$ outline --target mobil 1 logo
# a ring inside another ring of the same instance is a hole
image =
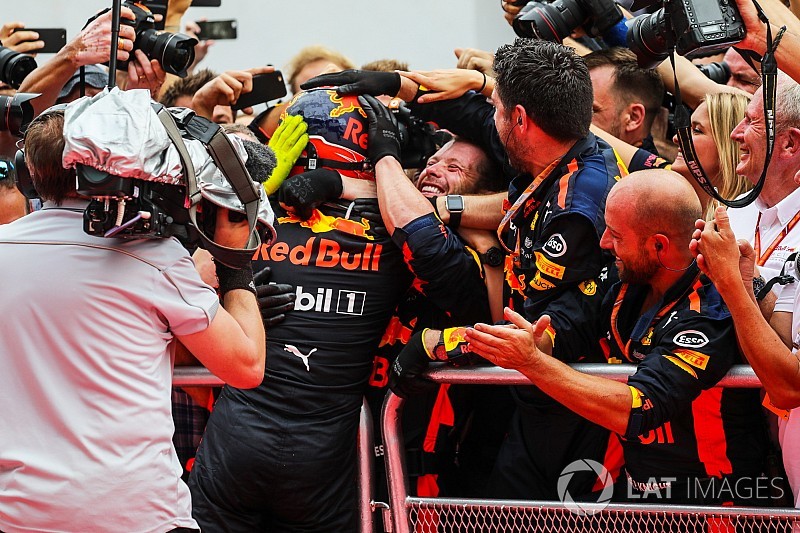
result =
[[[359,316],[363,314],[367,292],[319,287],[315,289],[297,285],[294,311],[310,311]]]

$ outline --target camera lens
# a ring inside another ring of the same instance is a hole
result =
[[[39,94],[31,93],[18,93],[12,96],[0,96],[0,131],[7,130],[14,135],[18,135],[25,130],[33,118],[34,114],[33,104],[29,101],[39,96]]]
[[[6,83],[16,89],[20,86],[25,77],[37,67],[36,61],[32,56],[16,52],[6,47],[0,46],[0,81]]]
[[[178,33],[158,33],[154,30],[149,29],[140,33],[137,37],[137,47],[143,51],[149,59],[156,59],[161,65],[165,72],[182,77],[188,76],[186,70],[195,59],[194,46],[198,43],[197,39]]]
[[[517,36],[545,40],[559,43],[588,18],[588,14],[576,0],[557,0],[550,3],[532,1],[522,8],[512,22],[512,26]]]
[[[666,30],[664,9],[662,8],[651,14],[639,16],[628,22],[628,31],[626,37],[628,47],[636,56],[640,67],[649,69],[654,68],[668,57],[669,53]]]
[[[731,76],[730,66],[723,60],[722,62],[714,62],[698,66],[699,70],[707,77],[718,84],[726,84]]]

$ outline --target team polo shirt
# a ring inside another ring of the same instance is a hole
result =
[[[626,471],[636,483],[672,478],[678,479],[752,475],[760,474],[764,446],[758,390],[751,389],[717,388],[716,384],[734,364],[741,363],[731,317],[719,294],[709,280],[693,266],[664,296],[661,302],[646,310],[641,307],[647,295],[647,286],[622,283],[615,286],[604,301],[603,314],[608,329],[601,343],[606,346],[609,362],[633,364],[638,368],[628,381],[634,399],[626,435],[622,439]]]

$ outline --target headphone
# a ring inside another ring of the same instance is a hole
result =
[[[517,125],[522,125],[522,119],[521,115],[518,116]]]
[[[663,249],[663,245],[659,242],[657,241],[655,244],[655,249],[659,251],[661,251]]]

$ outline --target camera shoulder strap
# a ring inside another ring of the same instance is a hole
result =
[[[753,188],[744,196],[738,199],[725,199],[717,191],[710,182],[697,157],[691,134],[691,120],[689,110],[681,101],[674,60],[674,48],[671,52],[670,57],[675,77],[675,96],[676,102],[675,123],[679,145],[686,164],[694,178],[707,194],[721,203],[729,207],[736,208],[747,206],[757,198],[762,190],[773,152],[775,136],[775,109],[777,86],[777,62],[775,58],[775,51],[786,28],[782,27],[775,39],[773,40],[769,23],[759,5],[754,1],[760,17],[767,24],[767,49],[761,61],[763,104],[766,128],[766,150],[764,163],[761,175]],[[748,61],[755,53],[743,55]]]
[[[218,167],[226,170],[226,176],[236,192],[237,196],[244,205],[250,229],[250,236],[245,248],[237,249],[221,246],[204,234],[196,219],[197,207],[202,197],[198,188],[195,169],[176,124],[173,115],[162,105],[157,114],[169,137],[178,151],[185,174],[189,204],[188,208],[190,222],[197,229],[204,246],[215,258],[224,264],[233,268],[241,268],[249,262],[261,243],[260,237],[255,229],[260,198],[250,177],[230,142],[221,129],[216,130],[208,144],[209,151]]]

